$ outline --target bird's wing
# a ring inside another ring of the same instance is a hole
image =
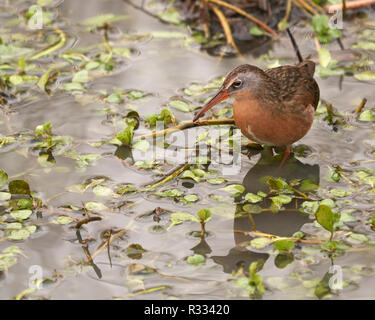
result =
[[[286,105],[290,104],[301,105],[307,107],[310,103],[316,110],[319,100],[319,88],[312,75],[311,74],[311,65],[307,63],[302,63],[297,66],[283,66],[265,70],[265,73],[274,80],[278,84],[280,92],[279,99]]]

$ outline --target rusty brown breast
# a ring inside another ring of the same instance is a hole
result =
[[[244,65],[237,68],[231,72],[244,72],[238,68],[244,69],[248,66],[249,72],[256,73],[256,80],[255,85],[235,93],[233,93],[234,100],[234,117],[236,124],[244,135],[250,139],[262,144],[277,146],[288,146],[302,138],[308,132],[312,125],[314,117],[314,112],[319,101],[319,88],[313,77],[315,65],[312,61],[305,61],[295,66],[283,66],[262,71],[261,69],[248,65]],[[226,78],[228,79],[232,78],[230,74]]]

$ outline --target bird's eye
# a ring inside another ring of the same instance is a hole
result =
[[[233,88],[238,88],[242,85],[242,81],[241,80],[237,80],[233,82],[232,85]]]

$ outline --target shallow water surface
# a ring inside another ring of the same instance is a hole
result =
[[[56,299],[236,299],[249,297],[247,287],[240,283],[252,262],[263,260],[264,264],[260,272],[265,288],[264,299],[283,299],[316,298],[316,288],[333,265],[340,268],[344,287],[324,297],[333,299],[374,298],[375,237],[369,221],[374,211],[374,185],[360,179],[374,175],[375,130],[373,121],[362,122],[352,113],[365,96],[368,100],[366,108],[374,108],[374,82],[359,81],[351,76],[316,77],[321,91],[321,103],[312,130],[295,145],[295,154],[282,169],[278,169],[279,157],[270,149],[249,151],[254,155],[249,158],[246,150],[241,154],[241,170],[235,175],[221,175],[218,166],[197,166],[209,176],[194,180],[179,176],[149,192],[118,193],[120,189],[129,186],[141,190],[175,171],[182,165],[173,160],[151,169],[140,169],[132,164],[130,149],[109,142],[125,124],[124,120],[129,111],[136,110],[142,118],[152,113],[157,113],[171,101],[180,98],[198,107],[215,92],[215,88],[197,98],[183,93],[193,83],[206,84],[223,76],[235,66],[247,62],[267,68],[267,60],[258,58],[270,50],[272,56],[286,64],[294,64],[296,60],[288,39],[284,37],[272,44],[266,40],[261,47],[237,57],[216,58],[186,42],[189,32],[185,27],[166,24],[120,1],[80,1],[64,0],[53,9],[59,16],[59,26],[69,37],[62,51],[100,45],[103,41],[101,32],[88,32],[78,23],[96,14],[111,13],[127,15],[127,19],[115,22],[109,41],[131,49],[130,56],[118,58],[112,71],[85,84],[85,93],[59,90],[65,80],[61,78],[53,94],[47,95],[34,85],[10,105],[12,112],[3,111],[0,126],[0,136],[8,136],[23,133],[26,141],[1,145],[0,167],[8,174],[9,180],[24,179],[43,203],[24,224],[33,224],[38,228],[25,240],[7,240],[6,228],[0,230],[0,251],[12,245],[19,247],[25,256],[17,255],[17,262],[8,271],[0,272],[0,299],[10,299],[25,290],[36,277],[49,280],[25,297]],[[252,215],[257,231],[287,238],[300,231],[305,233],[307,242],[296,244],[292,252],[281,254],[270,244],[264,247],[251,244],[252,221],[247,214],[241,215],[244,199],[221,189],[230,185],[244,185],[243,194],[271,191],[264,181],[265,176],[282,177],[286,182],[304,180],[319,187],[296,194],[294,199],[275,212],[269,210],[265,199],[259,206],[263,211]],[[349,249],[330,255],[319,247],[329,237],[329,233],[316,223],[314,215],[299,212],[304,201],[334,199],[333,210],[353,219],[342,220],[334,239],[345,242]],[[27,138],[37,126],[51,121],[53,135],[73,137],[63,148],[52,152],[56,162],[51,165],[42,161],[40,152],[33,139]],[[200,239],[201,225],[194,221],[187,221],[171,226],[171,213],[183,212],[195,215],[200,208],[210,208],[212,217],[206,224],[206,236]],[[303,35],[305,31],[303,27],[294,29],[304,56],[316,57],[315,48]],[[102,218],[76,229],[74,223],[62,224],[54,223],[59,216],[70,216],[76,222],[88,216]],[[344,123],[333,126],[326,121],[325,103],[332,104]],[[104,98],[113,92],[113,88],[119,88],[125,97],[121,103],[104,102]],[[183,112],[170,108],[178,121],[191,120],[194,112]],[[336,182],[328,178],[335,165],[342,169],[343,178]],[[176,189],[183,192],[182,196],[166,197],[156,193]],[[142,91],[144,98],[131,100],[126,94],[132,90]],[[195,254],[205,256],[205,261],[196,265],[187,259]],[[45,72],[49,57],[34,62]],[[10,206],[0,202],[2,216],[9,215]],[[186,195],[196,195],[199,201],[178,201]],[[226,178],[222,184],[207,183],[208,178]],[[348,49],[356,41],[349,36],[342,41]],[[331,189],[347,190],[348,194],[336,196]],[[134,134],[138,135],[146,132],[143,122]],[[189,148],[194,146],[197,129],[188,129],[194,138]],[[159,36],[163,32],[168,35],[175,32],[186,37]],[[124,35],[143,35],[137,40],[130,40]],[[11,14],[0,17],[4,23],[15,16]],[[82,158],[65,155],[72,149]],[[348,22],[346,33],[356,26]],[[110,250],[104,245],[110,236]],[[28,2],[20,2],[26,9]],[[365,235],[365,239],[351,235]],[[337,44],[330,47],[337,51]]]

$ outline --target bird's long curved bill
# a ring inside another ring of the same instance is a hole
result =
[[[228,92],[223,90],[220,90],[194,117],[193,122],[195,122],[206,112],[215,105],[220,102],[228,98]]]

